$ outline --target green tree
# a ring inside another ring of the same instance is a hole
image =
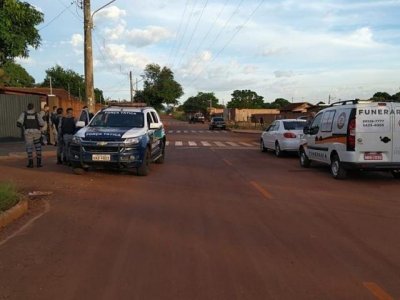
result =
[[[30,4],[16,0],[0,0],[0,68],[7,60],[12,60],[16,57],[28,57],[30,47],[37,49],[40,45],[41,38],[38,30],[35,26],[43,22],[43,14],[37,10]]]
[[[183,90],[180,84],[175,81],[173,72],[169,68],[165,67],[161,68],[158,64],[150,64],[145,67],[144,73],[144,87],[143,91],[138,91],[135,95],[135,101],[139,101],[144,102],[156,108],[157,109],[161,109],[163,104],[170,105],[174,105],[178,104],[177,99],[183,95]]]
[[[392,100],[395,102],[400,102],[400,92],[397,93],[393,95],[392,96]]]
[[[21,87],[33,87],[35,83],[35,81],[33,77],[20,65],[11,61],[7,61],[3,66],[4,74],[4,85],[6,86]]]
[[[258,95],[256,92],[249,90],[236,90],[230,95],[232,95],[232,99],[231,101],[227,103],[227,107],[230,108],[235,108],[244,109],[242,108],[252,109],[263,108],[264,104],[263,97]]]
[[[84,77],[76,72],[70,69],[65,69],[58,65],[46,70],[46,76],[41,86],[46,87],[50,86],[50,76],[52,83],[52,87],[57,88],[62,88],[70,91],[70,94],[76,97],[80,97],[85,98],[85,86]],[[103,91],[97,88],[94,89],[95,94],[96,102],[104,101]]]
[[[207,114],[207,110],[210,106],[210,100],[211,102],[212,107],[220,107],[222,106],[218,105],[219,100],[215,97],[214,93],[206,93],[200,92],[195,96],[190,97],[183,103],[182,108],[185,113],[197,112],[201,112],[205,115]]]
[[[392,101],[392,96],[386,92],[376,92],[371,99],[372,100],[376,102],[383,102]]]
[[[271,103],[266,103],[265,107],[271,109],[279,109],[284,107],[290,104],[290,101],[287,100],[283,98],[277,98]]]

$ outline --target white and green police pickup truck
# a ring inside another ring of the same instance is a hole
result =
[[[150,162],[160,163],[164,163],[165,153],[166,137],[164,127],[155,109],[150,107],[136,107],[112,106],[103,109],[96,114],[87,126],[78,121],[77,125],[83,127],[74,136],[70,148],[70,161],[75,173],[82,174],[81,170],[87,170],[90,168],[103,168],[132,169],[136,171],[137,175],[143,176],[148,175]]]

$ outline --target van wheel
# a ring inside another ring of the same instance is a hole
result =
[[[306,168],[310,167],[311,161],[307,156],[303,148],[302,150],[301,148],[299,156],[300,158],[300,166],[304,168]]]
[[[263,152],[267,152],[267,149],[264,144],[263,139],[260,139],[260,150]]]
[[[399,179],[400,179],[400,169],[396,170],[392,170],[391,172],[394,178]]]
[[[330,167],[332,176],[336,179],[342,179],[346,178],[347,172],[346,168],[345,170],[344,168],[340,161],[340,160],[337,154],[334,154],[331,159],[331,163]]]
[[[282,156],[282,152],[278,141],[277,143],[276,141],[275,146],[275,153],[276,157],[280,157]]]
[[[150,152],[148,148],[145,151],[143,161],[141,166],[137,168],[137,175],[140,176],[147,176],[149,173],[149,166],[151,158],[150,156]]]

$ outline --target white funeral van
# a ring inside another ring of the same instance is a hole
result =
[[[400,178],[400,103],[388,102],[377,102],[354,100],[337,102],[320,111],[309,125],[305,127],[299,149],[300,163],[302,167],[309,167],[312,161],[329,164],[332,176],[337,179],[345,179],[348,169],[371,170],[390,170],[395,178]]]

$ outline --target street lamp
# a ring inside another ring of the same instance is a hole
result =
[[[84,0],[84,51],[85,73],[85,80],[86,104],[88,107],[90,112],[94,112],[95,110],[94,82],[93,77],[93,58],[92,39],[93,17],[96,13],[107,6],[116,1],[117,0],[112,0],[95,11],[91,14],[90,4],[90,0]]]

